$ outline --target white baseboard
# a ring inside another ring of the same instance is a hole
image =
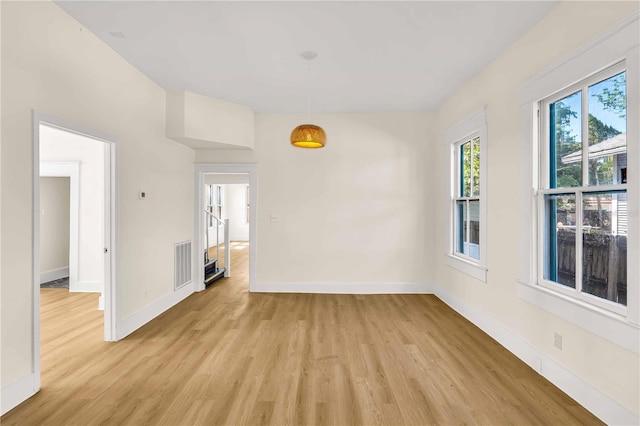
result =
[[[332,294],[429,294],[433,293],[433,287],[425,283],[399,282],[379,282],[377,283],[365,282],[265,282],[258,282],[251,288],[251,292],[279,293],[309,293]]]
[[[137,312],[123,319],[118,325],[116,332],[116,340],[120,340],[127,336],[153,319],[194,293],[194,284],[191,282],[146,306]]]
[[[104,311],[104,294],[101,294],[99,298],[98,310],[100,310]]]
[[[8,385],[2,387],[0,391],[0,415],[3,415],[37,393],[39,389],[37,387],[34,373],[30,373],[30,374]]]
[[[481,329],[512,353],[607,424],[616,425],[640,425],[640,417],[615,400],[584,380],[516,334],[511,330],[485,313],[468,305],[463,301],[449,292],[439,287],[435,287],[435,295],[452,308]]]
[[[46,283],[52,281],[63,278],[69,277],[69,267],[60,268],[59,269],[42,272],[40,274],[40,284]]]
[[[73,288],[70,287],[69,292],[91,292],[98,293],[102,292],[103,288],[102,282],[96,281],[78,281]]]

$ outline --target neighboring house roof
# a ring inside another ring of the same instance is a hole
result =
[[[622,133],[604,141],[589,146],[588,150],[589,159],[593,159],[601,157],[626,153],[626,133]],[[562,157],[561,160],[563,164],[568,164],[580,162],[582,158],[582,150],[573,152]]]

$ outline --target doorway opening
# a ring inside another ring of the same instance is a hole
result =
[[[39,388],[41,369],[41,339],[64,339],[58,329],[82,327],[87,318],[81,313],[72,311],[72,307],[88,310],[86,314],[95,318],[92,329],[98,339],[108,341],[116,340],[115,327],[115,256],[116,166],[116,147],[114,139],[43,114],[34,112],[33,124],[34,128],[33,227],[33,314],[34,318],[33,343],[34,371]],[[51,321],[60,321],[59,328]]]
[[[196,244],[203,256],[196,256],[196,291],[204,290],[208,286],[214,285],[216,281],[233,276],[233,282],[246,287],[247,292],[251,290],[255,277],[255,231],[256,169],[254,164],[211,164],[196,166]]]

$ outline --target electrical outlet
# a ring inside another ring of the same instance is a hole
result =
[[[280,217],[277,215],[273,215],[273,213],[270,217],[271,222],[276,223],[280,221]]]
[[[554,346],[560,350],[562,350],[562,335],[555,333],[554,338]]]

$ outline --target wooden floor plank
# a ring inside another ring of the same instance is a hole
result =
[[[102,312],[96,310],[98,294],[71,293],[57,288],[41,290],[42,391],[1,418],[2,425],[307,425],[440,425],[459,424],[500,425],[545,425],[602,424],[595,417],[434,296],[415,295],[250,294],[247,290],[248,246],[232,242],[232,277],[219,281],[202,293],[197,293],[118,343],[102,342]]]

